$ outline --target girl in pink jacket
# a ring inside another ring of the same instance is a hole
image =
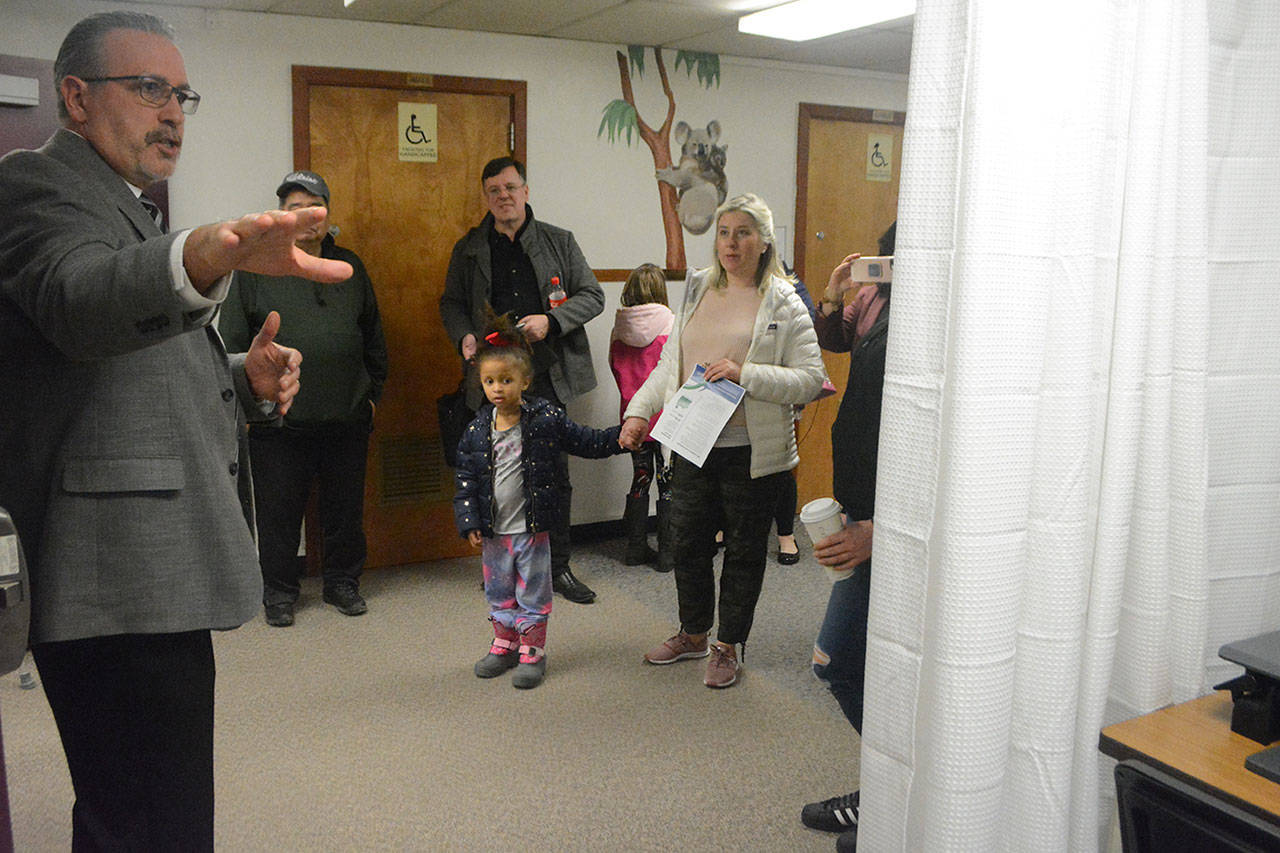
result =
[[[621,307],[616,312],[609,353],[609,364],[621,394],[620,418],[625,411],[632,397],[645,381],[656,364],[673,325],[674,315],[667,303],[666,279],[662,269],[647,262],[636,268],[629,274],[621,295]],[[665,547],[670,497],[665,466],[658,443],[647,438],[641,450],[632,452],[633,478],[626,500],[624,525],[627,542],[624,560],[625,565],[653,564],[657,571],[671,571],[669,548]],[[647,530],[650,485],[656,478],[658,485],[657,514],[659,551],[655,553],[648,545]],[[650,431],[660,416],[660,411],[650,421]]]

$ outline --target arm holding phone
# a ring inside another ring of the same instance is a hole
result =
[[[852,271],[853,263],[861,257],[860,253],[854,253],[845,257],[840,264],[833,269],[819,305],[819,312],[825,315],[833,313],[843,307],[844,295],[853,286]]]
[[[892,274],[892,256],[862,257],[858,252],[848,256],[833,270],[814,319],[814,328],[821,348],[831,352],[849,352],[860,337],[871,328],[888,298],[880,287],[862,287],[861,285],[876,282],[888,281]],[[853,290],[855,294],[845,305],[845,295]],[[870,278],[873,273],[887,278]]]
[[[870,283],[892,282],[893,256],[880,256],[864,257],[856,252],[845,257],[842,262],[833,269],[826,289],[823,295],[820,308],[824,314],[832,313],[843,306],[845,293],[859,285]]]

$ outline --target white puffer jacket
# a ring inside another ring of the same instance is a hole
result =
[[[799,463],[793,424],[792,405],[808,404],[817,396],[827,378],[810,315],[791,282],[771,277],[758,310],[746,359],[742,366],[740,382],[747,392],[742,402],[751,449],[750,475],[754,478],[792,469]],[[711,269],[691,271],[684,300],[656,367],[628,405],[625,416],[649,419],[676,393],[687,377],[680,375],[680,345],[682,331],[703,296],[715,272]]]

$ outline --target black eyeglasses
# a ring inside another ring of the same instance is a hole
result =
[[[126,75],[92,78],[80,78],[86,83],[109,82],[135,82],[134,88],[144,103],[159,108],[166,106],[172,97],[176,97],[181,111],[185,114],[190,115],[196,112],[201,98],[195,91],[187,87],[176,87],[159,78],[148,75]]]
[[[508,184],[488,186],[484,190],[486,195],[490,198],[495,199],[500,197],[504,192],[508,194],[513,195],[520,189],[524,187],[525,183],[517,184],[508,183]]]

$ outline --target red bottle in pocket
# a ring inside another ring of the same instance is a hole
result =
[[[567,295],[560,284],[560,280],[558,276],[554,276],[550,279],[552,287],[548,294],[548,299],[549,307],[553,309],[558,307],[564,303],[567,299]]]

